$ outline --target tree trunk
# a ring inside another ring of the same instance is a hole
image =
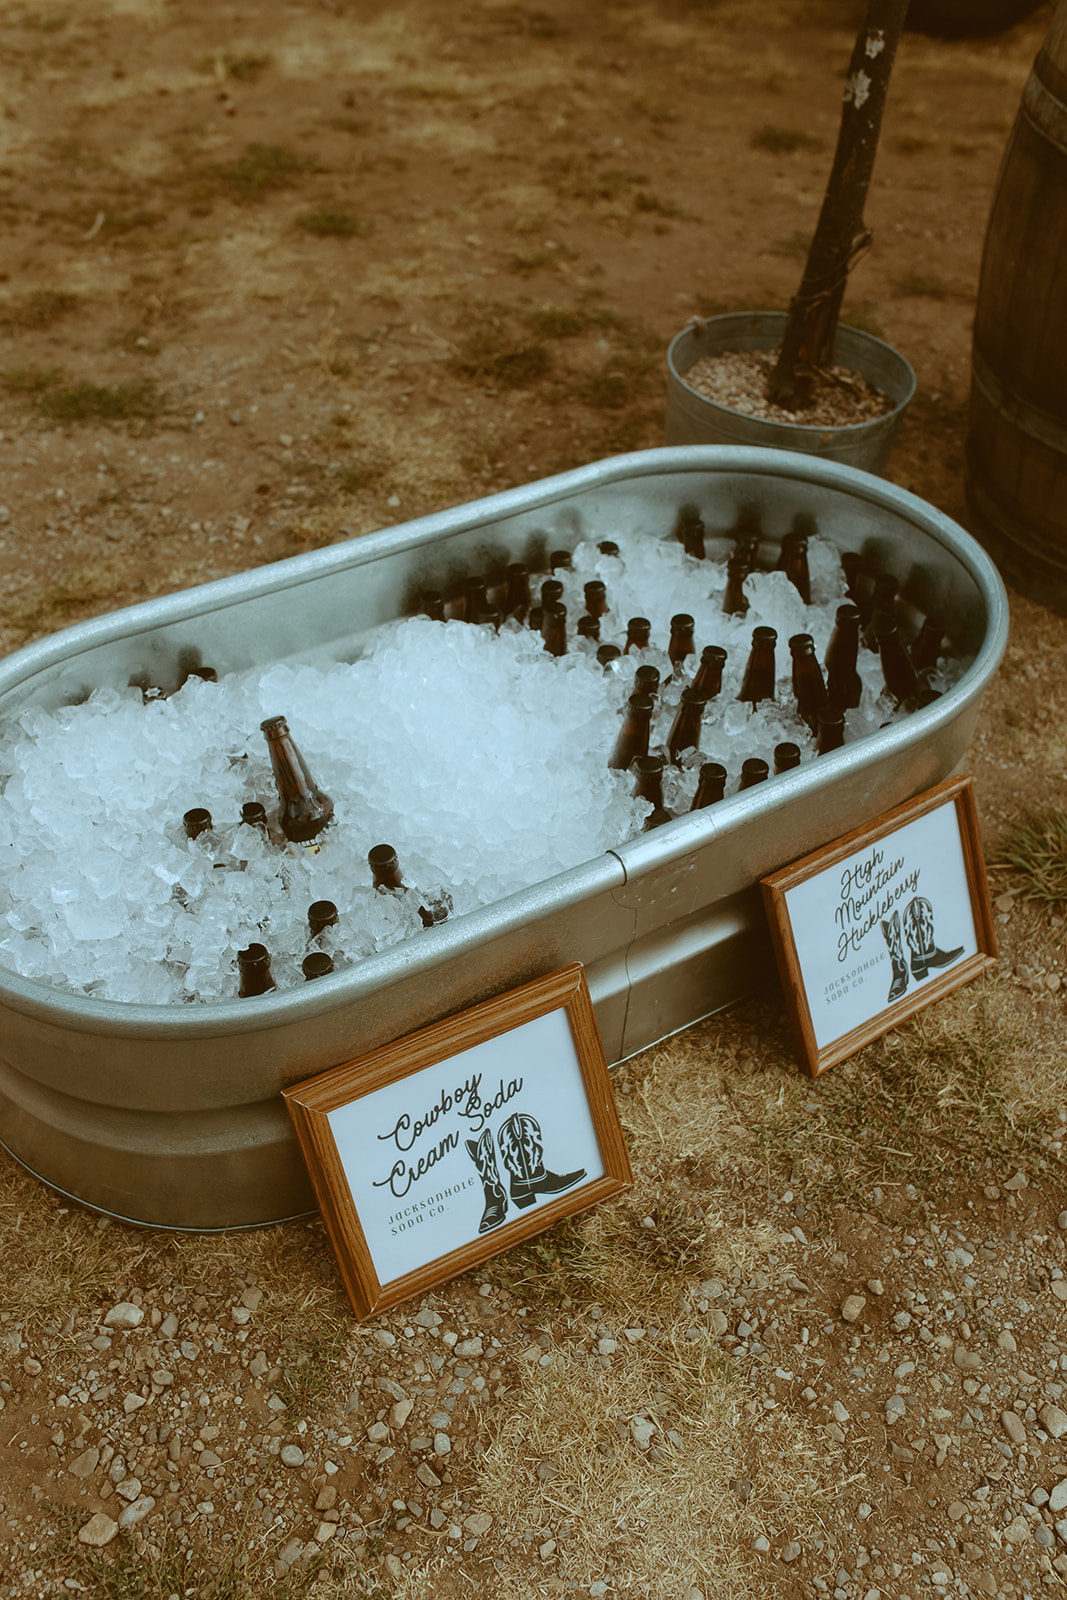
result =
[[[768,398],[787,409],[795,411],[809,402],[816,374],[831,364],[834,337],[850,268],[873,241],[862,216],[874,165],[889,79],[910,0],[868,0],[867,14],[852,52],[834,161],[800,287],[791,303],[779,358],[768,388]]]

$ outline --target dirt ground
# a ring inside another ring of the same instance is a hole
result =
[[[1062,921],[1029,904],[994,870],[1002,960],[997,973],[812,1088],[798,1078],[778,1001],[746,1005],[621,1069],[617,1085],[639,1177],[632,1204],[356,1334],[317,1223],[225,1241],[175,1241],[99,1225],[3,1162],[3,1215],[13,1290],[1,1323],[0,1595],[537,1595],[778,1596],[1029,1595],[1062,1582],[1057,1410],[1064,1329],[1061,1128],[1067,1117]],[[826,178],[857,7],[851,0],[608,0],[583,7],[507,0],[210,4],[194,0],[6,0],[0,8],[0,648],[8,652],[64,625],[663,439],[665,345],[693,314],[783,307],[796,284]],[[971,326],[984,227],[1000,156],[1049,15],[1048,7],[1005,35],[959,44],[907,36],[898,58],[868,213],[876,245],[855,272],[844,315],[905,353],[920,385],[887,474],[961,522]],[[1008,657],[985,705],[971,760],[988,853],[1029,810],[1063,804],[1067,622],[1014,595]],[[909,1396],[917,1351],[932,1362],[922,1407]],[[100,1549],[76,1536],[92,1513],[103,1517]],[[143,1510],[114,1532],[116,1497]]]

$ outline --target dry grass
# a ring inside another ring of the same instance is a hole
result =
[[[1051,911],[1067,907],[1067,812],[1053,810],[1029,817],[1004,840],[992,858],[992,864],[1011,869],[1015,891],[1024,898],[1035,900]]]

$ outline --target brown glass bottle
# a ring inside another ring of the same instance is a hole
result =
[[[600,645],[596,653],[596,659],[606,673],[611,670],[614,662],[620,659],[622,652],[618,646],[610,643]]]
[[[623,653],[628,653],[632,650],[643,650],[648,648],[650,639],[651,623],[649,619],[644,617],[631,617],[627,624],[627,634]]]
[[[275,781],[279,795],[278,823],[286,838],[296,843],[310,843],[325,829],[333,817],[335,803],[316,784],[290,732],[285,716],[273,716],[261,722],[261,729],[266,737]]]
[[[676,532],[676,536],[688,555],[694,559],[704,560],[706,551],[705,544],[706,532],[705,525],[696,508],[692,506],[686,506],[680,511]]]
[[[479,624],[485,622],[491,613],[486,584],[482,578],[471,578],[464,584],[464,620],[472,624]]]
[[[649,662],[638,667],[634,675],[634,691],[651,695],[654,699],[659,695],[661,674],[659,669]]]
[[[422,592],[420,600],[422,611],[429,619],[442,622],[446,620],[443,595],[439,591],[433,590],[427,590]]]
[[[314,939],[324,932],[327,928],[338,925],[338,912],[336,904],[328,900],[315,901],[309,906],[307,915],[309,934],[309,939]]]
[[[706,704],[704,696],[691,686],[682,690],[680,701],[668,738],[667,747],[670,760],[676,765],[680,764],[682,752],[688,749],[699,749],[703,715]]]
[[[561,580],[554,578],[550,578],[543,581],[540,592],[540,599],[542,611],[546,611],[549,605],[561,602],[564,594],[564,586]]]
[[[715,762],[704,762],[700,768],[698,784],[690,810],[702,809],[723,799],[728,774],[725,766]]]
[[[792,636],[788,641],[792,659],[792,688],[798,714],[814,734],[816,729],[819,709],[827,702],[827,692],[821,669],[814,653],[814,641],[810,634],[803,633]]]
[[[586,610],[589,615],[598,618],[607,614],[609,607],[606,586],[602,580],[591,580],[584,585],[584,595]]]
[[[749,609],[749,602],[744,593],[744,581],[751,569],[744,556],[733,554],[727,564],[727,580],[724,593],[722,610],[725,615],[744,616]]]
[[[620,551],[618,544],[615,541],[605,540],[598,543],[598,552],[606,556],[613,557],[619,557]]]
[[[567,615],[566,607],[559,603],[545,605],[541,632],[546,651],[556,657],[560,657],[567,653],[566,619]]]
[[[921,674],[932,672],[937,666],[944,637],[944,626],[941,617],[930,614],[924,620],[909,653],[915,670]]]
[[[381,893],[390,893],[401,895],[411,892],[411,887],[404,882],[395,848],[387,843],[373,846],[367,857],[373,876],[373,887]],[[419,899],[418,912],[424,928],[432,927],[436,922],[445,920],[448,912],[447,896],[441,895],[432,901],[415,891]]]
[[[694,638],[694,619],[691,614],[680,613],[671,618],[668,656],[675,676],[685,670],[685,664],[689,656],[696,654],[696,648]]]
[[[794,523],[794,528],[783,537],[781,545],[778,569],[784,572],[798,592],[805,605],[810,604],[810,576],[808,564],[808,535]]]
[[[183,816],[183,826],[187,837],[191,840],[195,840],[202,834],[211,830],[213,826],[212,814],[204,807],[197,807],[186,811]]]
[[[270,954],[263,944],[252,942],[247,949],[238,951],[239,986],[238,995],[243,998],[261,995],[273,991],[277,986],[271,970]]]
[[[586,613],[577,620],[576,633],[579,638],[599,644],[600,638],[600,618]]]
[[[880,619],[884,616],[889,616],[896,622],[896,597],[899,586],[897,580],[887,573],[881,573],[875,578],[870,604],[870,611],[861,636],[863,645],[873,652],[879,652],[878,631]]]
[[[663,757],[647,755],[638,759],[634,765],[635,781],[634,798],[641,798],[651,803],[653,809],[643,824],[643,831],[648,831],[672,819],[664,804],[662,781],[664,765]]]
[[[919,693],[922,687],[904,643],[900,635],[895,616],[884,611],[876,616],[876,635],[885,687],[886,691],[898,705],[914,699]]]
[[[513,617],[521,622],[525,619],[530,607],[530,588],[528,568],[524,563],[516,562],[508,565],[506,575],[507,581],[504,607],[505,615]]]
[[[775,698],[775,645],[777,637],[776,629],[766,626],[758,626],[753,630],[751,647],[738,699],[750,703],[753,707],[762,700]]]
[[[614,748],[608,762],[608,767],[617,770],[628,770],[636,759],[647,755],[651,724],[655,703],[651,695],[635,691],[629,697],[627,708]]]
[[[302,971],[306,981],[312,981],[334,972],[335,964],[331,955],[324,951],[315,951],[304,957],[302,964]]]
[[[861,553],[853,551],[841,552],[840,559],[845,579],[846,593],[851,603],[855,605],[860,613],[862,627],[870,615],[869,600],[869,591]]]
[[[801,752],[799,746],[792,742],[783,742],[776,746],[773,753],[774,759],[774,775],[780,775],[797,767],[801,762]]]
[[[827,703],[819,712],[816,740],[817,754],[821,756],[842,747],[844,743],[844,711]]]
[[[835,626],[830,638],[825,658],[827,698],[830,704],[842,710],[858,708],[862,693],[862,683],[857,667],[861,620],[859,608],[852,603],[839,606],[835,614]]]
[[[742,765],[739,787],[739,792],[746,790],[766,780],[769,775],[769,765],[763,758],[752,757],[746,759]]]
[[[569,551],[560,549],[550,553],[550,567],[553,573],[559,570],[572,570],[572,557]]]
[[[700,692],[706,701],[715,698],[721,691],[723,669],[727,658],[727,652],[722,646],[708,645],[703,648],[699,665],[693,679],[692,688]]]
[[[266,836],[268,829],[268,821],[266,809],[262,803],[257,801],[243,802],[241,813],[241,824],[259,829]]]

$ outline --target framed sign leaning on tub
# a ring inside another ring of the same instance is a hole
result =
[[[971,779],[957,776],[761,881],[762,890],[786,1000],[802,1060],[812,1077],[841,1061],[912,1014],[996,963],[996,944]]]
[[[630,1186],[631,1172],[584,972],[576,963],[283,1090],[351,1303],[360,1319],[372,1316],[469,1269]]]

